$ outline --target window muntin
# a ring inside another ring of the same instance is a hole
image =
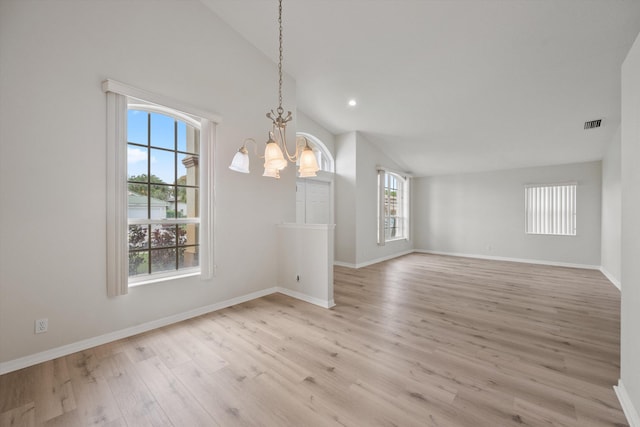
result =
[[[576,236],[576,214],[577,186],[574,182],[568,184],[531,185],[525,186],[525,233],[530,234]]]
[[[200,222],[199,201],[200,128],[170,115],[144,109],[139,106],[129,106],[127,113],[127,184],[128,216],[128,246],[129,282],[134,283],[155,277],[199,271],[199,226]]]
[[[379,223],[378,241],[381,245],[385,242],[402,239],[408,239],[408,180],[397,174],[382,170],[379,173],[379,198],[380,208],[378,217]]]

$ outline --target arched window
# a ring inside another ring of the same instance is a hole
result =
[[[409,234],[410,192],[409,187],[410,181],[409,177],[381,168],[378,171],[378,190],[379,194],[378,199],[379,203],[378,222],[378,244],[383,245],[387,242],[395,240],[409,239]]]
[[[330,152],[327,148],[319,139],[312,135],[307,133],[299,132],[295,135],[298,137],[302,137],[306,138],[316,157],[320,170],[331,173],[335,173],[335,164],[334,159]]]
[[[129,284],[160,276],[175,275],[179,272],[199,272],[199,245],[198,232],[200,221],[199,207],[200,123],[195,120],[168,108],[151,105],[143,105],[129,102],[127,124],[128,247]]]
[[[212,278],[213,268],[213,157],[215,126],[220,120],[217,115],[191,107],[176,101],[111,80],[105,80],[102,85],[107,97],[107,295],[113,296],[126,294],[130,286],[176,279],[197,275],[204,279]]]

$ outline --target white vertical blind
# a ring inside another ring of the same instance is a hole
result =
[[[539,185],[525,186],[526,233],[531,234],[572,235],[576,235],[576,192],[577,184],[573,183],[567,184]]]

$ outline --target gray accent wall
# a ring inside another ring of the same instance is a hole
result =
[[[528,168],[471,174],[437,176],[414,179],[414,236],[416,249],[437,252],[478,256],[510,258],[515,259],[596,267],[600,266],[601,212],[601,161],[585,163]],[[577,236],[527,235],[525,229],[524,185],[531,184],[577,182]]]

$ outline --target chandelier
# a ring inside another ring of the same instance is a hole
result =
[[[279,29],[279,55],[278,72],[279,76],[278,91],[278,106],[276,110],[272,110],[265,115],[272,121],[272,128],[269,132],[264,154],[264,171],[263,176],[280,179],[279,172],[287,166],[288,162],[299,163],[299,177],[314,177],[319,169],[315,155],[306,138],[300,137],[295,139],[295,152],[290,154],[287,147],[286,134],[287,123],[292,120],[292,114],[289,110],[285,117],[282,105],[282,88],[283,74],[282,70],[283,50],[282,0],[279,0],[279,13],[278,17]],[[257,146],[254,139],[248,137],[235,155],[229,168],[235,171],[243,173],[249,173],[249,159],[247,144],[252,143]]]

